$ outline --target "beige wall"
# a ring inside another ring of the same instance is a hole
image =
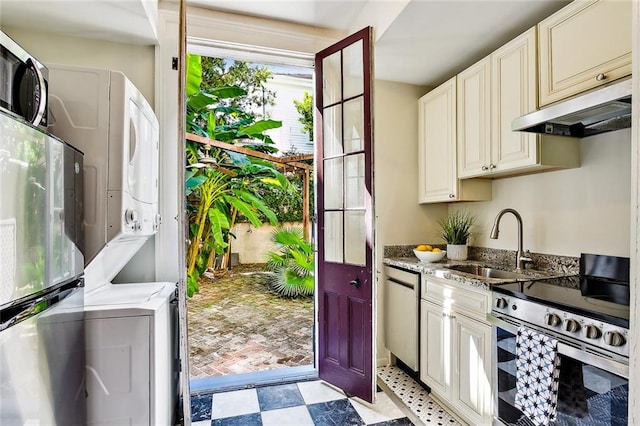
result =
[[[7,27],[1,29],[10,36],[25,49],[43,63],[52,63],[118,70],[124,73],[140,90],[149,102],[154,106],[154,67],[155,53],[154,46],[145,46],[124,44],[94,39],[66,36],[57,34]]]
[[[276,246],[271,241],[271,235],[275,227],[265,224],[260,227],[255,227],[248,223],[238,223],[233,227],[232,232],[236,237],[231,243],[231,252],[239,254],[239,263],[243,264],[250,263],[266,263],[266,252],[275,250]],[[282,226],[287,227],[302,227],[302,223],[283,223]]]
[[[377,362],[379,366],[387,363],[389,354],[384,345],[384,291],[381,279],[383,249],[385,245],[401,245],[435,241],[435,226],[437,219],[445,215],[447,210],[447,204],[418,205],[418,163],[417,159],[418,117],[418,98],[426,92],[425,88],[413,85],[377,80],[374,87],[374,179],[376,230],[376,265],[378,281],[376,302],[377,322]]]
[[[488,236],[496,214],[502,209],[508,207],[514,208],[522,215],[524,226],[523,236],[524,248],[535,252],[578,257],[581,253],[594,253],[629,257],[630,253],[631,130],[627,129],[590,137],[581,141],[581,168],[549,172],[526,176],[498,179],[493,181],[493,199],[489,202],[451,204],[450,210],[467,209],[478,216],[478,234],[471,245],[512,250],[517,248],[517,229],[515,217],[506,214],[501,222],[499,239],[493,241]]]

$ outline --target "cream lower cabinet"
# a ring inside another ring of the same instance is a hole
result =
[[[428,203],[458,201],[478,201],[491,199],[491,182],[484,180],[459,181],[457,173],[456,100],[456,78],[454,77],[431,91],[419,99],[419,129],[418,152],[419,184],[419,203]]]
[[[546,105],[602,85],[619,78],[631,75],[632,13],[632,0],[591,0],[573,2],[541,22],[538,26],[539,32],[540,106]]]
[[[579,139],[511,131],[512,120],[537,109],[536,48],[536,28],[534,27],[507,43],[482,60],[457,75],[458,125],[458,177],[463,178],[508,176],[554,168],[564,168],[579,167],[580,149]]]
[[[488,295],[427,280],[426,285],[436,292],[421,299],[420,326],[420,379],[431,388],[433,394],[470,425],[491,425],[491,327],[485,320]]]

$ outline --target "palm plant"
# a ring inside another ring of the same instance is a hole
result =
[[[311,296],[314,292],[314,254],[311,244],[304,239],[302,227],[280,227],[273,231],[271,239],[278,249],[267,253],[267,269],[274,271],[274,275],[270,282],[273,289],[282,296],[291,297]]]

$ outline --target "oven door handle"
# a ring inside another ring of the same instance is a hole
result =
[[[567,356],[576,360],[628,379],[629,377],[629,366],[617,361],[604,356],[588,352],[583,349],[576,348],[561,341],[558,341],[557,353]],[[493,325],[516,335],[519,325],[511,321],[507,321],[503,318],[496,317],[492,315],[487,315],[488,321]],[[544,332],[533,327],[529,327],[537,331]]]

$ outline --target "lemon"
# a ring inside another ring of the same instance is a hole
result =
[[[436,247],[435,249],[434,247],[432,251],[435,253],[438,253],[442,251],[441,249]]]
[[[418,245],[416,248],[417,251],[432,251],[433,249],[433,247],[429,245],[421,244],[422,245]]]

